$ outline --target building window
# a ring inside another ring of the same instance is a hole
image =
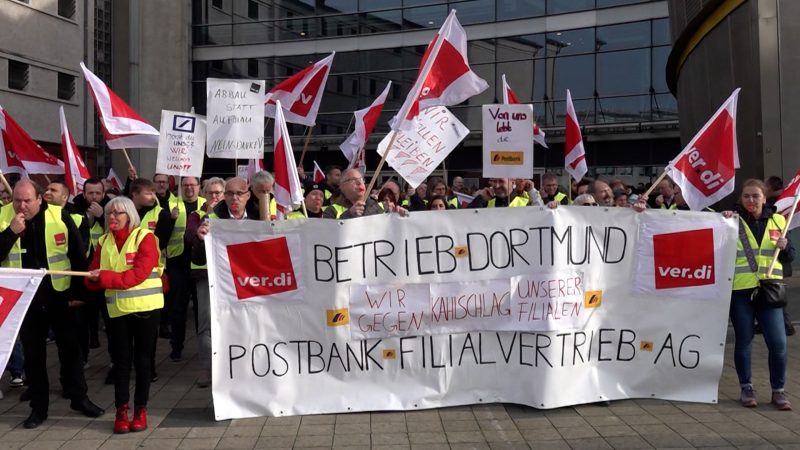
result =
[[[76,4],[75,0],[58,0],[58,14],[59,16],[71,19],[74,17],[76,10]]]
[[[57,95],[59,99],[66,100],[72,100],[74,96],[75,92],[75,77],[67,74],[62,73],[58,73],[58,91]]]
[[[248,18],[253,19],[258,19],[259,17],[258,6],[257,2],[256,2],[252,0],[248,0]]]
[[[221,9],[223,8],[223,0],[212,0],[212,6],[216,8]]]
[[[258,60],[256,59],[248,59],[247,69],[248,75],[248,76],[253,78],[257,78],[259,74]]]
[[[18,61],[8,60],[8,87],[11,89],[25,91],[28,84],[29,80],[29,65]]]

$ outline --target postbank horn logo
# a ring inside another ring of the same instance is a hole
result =
[[[594,290],[592,291],[585,291],[584,296],[584,308],[596,308],[602,305],[602,290]]]
[[[297,289],[297,282],[288,247],[286,236],[262,241],[228,245],[227,252],[234,284],[238,300],[246,300],[254,297],[272,295]]]
[[[714,236],[712,228],[653,235],[655,281],[655,289],[664,289],[710,285],[715,284]]]
[[[339,309],[326,309],[326,322],[327,326],[331,327],[348,325],[350,320],[349,312],[349,308],[343,308]]]

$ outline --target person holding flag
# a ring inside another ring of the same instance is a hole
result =
[[[739,232],[730,311],[735,336],[734,361],[741,389],[740,402],[744,407],[756,407],[758,403],[752,383],[751,356],[755,319],[761,325],[769,353],[768,363],[772,393],[771,403],[781,410],[790,411],[792,407],[784,392],[787,361],[786,336],[783,323],[782,309],[753,300],[753,296],[762,279],[783,279],[783,266],[791,264],[796,254],[790,241],[780,235],[786,226],[786,219],[773,208],[766,206],[766,188],[762,180],[751,179],[744,181],[739,204],[735,211],[723,211],[725,218],[739,217]],[[780,251],[773,270],[769,270],[776,247]]]
[[[342,176],[342,180],[340,184],[340,192],[326,209],[323,214],[323,218],[334,219],[347,219],[390,212],[396,212],[402,216],[406,216],[408,212],[405,208],[395,205],[393,210],[385,210],[382,204],[366,195],[365,180],[358,169],[352,169],[347,169]]]

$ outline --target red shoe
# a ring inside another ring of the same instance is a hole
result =
[[[127,402],[121,406],[117,408],[116,416],[113,429],[115,434],[122,434],[127,433],[131,430],[130,423],[128,419],[128,412],[129,408]]]
[[[147,428],[147,421],[146,408],[137,406],[135,409],[133,420],[130,423],[130,431],[135,432],[142,431]]]

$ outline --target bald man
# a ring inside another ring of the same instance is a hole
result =
[[[74,312],[68,303],[84,292],[81,279],[64,276],[47,275],[37,290],[23,322],[20,334],[24,352],[26,377],[29,385],[31,413],[23,424],[26,429],[37,428],[47,419],[49,404],[49,385],[46,360],[46,341],[48,332],[51,328],[55,333],[61,367],[60,373],[65,396],[71,399],[70,407],[89,417],[98,417],[105,412],[89,400],[74,323]],[[86,271],[87,266],[85,246],[70,215],[59,206],[49,205],[43,201],[41,188],[32,181],[25,179],[17,182],[12,194],[12,203],[0,208],[0,260],[3,267],[18,268]]]

